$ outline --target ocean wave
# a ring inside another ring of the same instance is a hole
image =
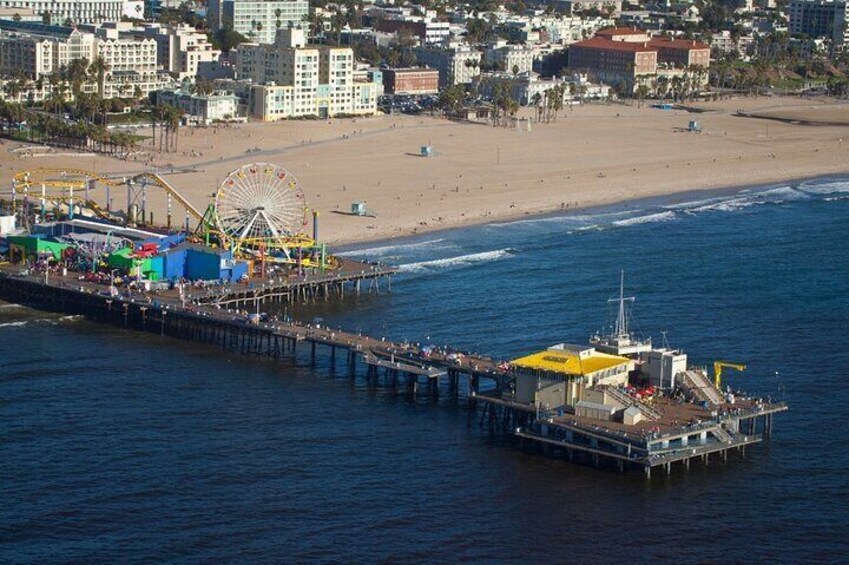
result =
[[[11,327],[20,327],[25,325],[29,322],[27,321],[15,321],[17,322],[12,322],[0,323],[0,328]]]
[[[514,250],[510,248],[483,252],[421,262],[403,264],[398,267],[399,272],[418,272],[430,270],[449,268],[464,265],[489,262],[499,260],[507,257],[513,254]]]
[[[672,211],[665,211],[624,219],[613,222],[614,226],[624,227],[649,223],[664,222],[676,219],[676,214]]]
[[[796,200],[805,200],[810,198],[810,195],[791,186],[780,186],[782,187],[777,187],[757,193],[755,194],[770,202],[775,203],[779,203]]]
[[[568,214],[552,216],[532,218],[502,222],[494,222],[486,225],[488,227],[506,227],[520,225],[547,224],[548,223],[571,223],[578,224],[591,222],[623,216],[640,212],[639,208],[634,210],[630,210],[610,212],[602,212],[595,214]]]
[[[768,204],[776,204],[807,199],[811,196],[790,186],[780,186],[757,192],[749,192],[729,197],[707,204],[684,209],[685,213],[698,213],[715,211],[726,212],[735,212],[753,206]]]
[[[717,196],[698,200],[682,202],[674,204],[670,204],[662,206],[663,209],[668,210],[679,210],[684,211],[717,203],[728,199],[728,196]]]
[[[14,303],[9,303],[7,304],[0,304],[0,309],[21,308],[25,308],[22,305]]]
[[[569,235],[577,233],[585,232],[590,231],[604,231],[604,226],[597,224],[593,224],[589,225],[576,227],[565,232]]]
[[[364,256],[385,255],[390,252],[404,250],[421,248],[426,247],[431,247],[436,244],[443,242],[443,238],[419,242],[382,246],[371,248],[352,250],[336,253],[336,255],[343,256]]]
[[[849,181],[842,180],[840,181],[823,182],[821,181],[808,181],[800,183],[798,187],[798,190],[804,193],[812,195],[832,195],[842,193],[849,193]]]

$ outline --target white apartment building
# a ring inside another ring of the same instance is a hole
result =
[[[224,27],[229,27],[248,38],[251,42],[260,43],[274,43],[277,30],[293,26],[300,26],[309,14],[309,0],[209,0],[207,17],[210,27],[215,31]]]
[[[117,33],[97,35],[80,29],[31,23],[0,21],[0,74],[8,74],[20,69],[32,79],[38,79],[55,73],[75,59],[84,58],[92,62],[97,56],[102,56],[108,67],[105,77],[102,94],[104,98],[132,97],[139,89],[144,96],[170,82],[168,75],[158,71],[156,42],[151,39],[117,38]],[[94,92],[99,86],[90,81],[83,90]]]
[[[102,56],[108,65],[108,70],[102,94],[103,98],[124,97],[132,97],[137,87],[144,96],[160,88],[164,79],[159,76],[157,61],[157,45],[153,39],[137,40],[127,38],[107,39],[98,38],[96,42],[96,51],[95,56]]]
[[[488,45],[483,55],[483,62],[491,66],[496,66],[501,70],[513,73],[528,73],[532,71],[534,57],[532,48],[522,45],[510,45],[504,40],[500,40],[496,42]]]
[[[419,64],[439,70],[439,82],[441,89],[459,84],[470,84],[480,73],[481,53],[466,45],[457,44],[446,48],[417,48],[416,54]]]
[[[157,46],[157,63],[161,69],[179,79],[196,77],[199,65],[218,61],[221,52],[215,49],[209,41],[206,34],[198,31],[194,27],[184,24],[174,26],[156,23],[143,23],[136,25],[131,22],[122,21],[78,26],[78,29],[95,34],[102,38],[135,40],[140,41],[151,39],[155,41]]]
[[[134,28],[133,32],[142,37],[153,39],[157,44],[157,61],[160,67],[179,79],[186,78],[194,78],[198,73],[198,66],[203,63],[217,62],[221,52],[215,49],[209,41],[206,34],[198,31],[194,27],[184,24],[176,26],[170,26],[159,24],[144,24],[139,28]]]
[[[239,102],[238,98],[235,94],[226,92],[217,92],[207,95],[192,94],[183,90],[160,90],[154,94],[157,103],[166,103],[182,109],[189,117],[189,122],[204,125],[208,125],[216,121],[225,121],[237,119]]]
[[[805,36],[812,39],[822,37],[828,38],[839,44],[845,43],[849,37],[849,5],[846,1],[830,0],[792,0],[788,6],[789,18],[789,30],[791,34]]]
[[[232,55],[239,79],[249,79],[254,83],[250,89],[248,112],[250,116],[266,121],[271,121],[300,116],[315,116],[322,118],[340,115],[368,115],[376,113],[379,87],[376,83],[354,81],[355,62],[352,49],[322,46],[307,46],[304,30],[297,28],[288,28],[279,30],[275,44],[269,45],[254,43],[240,45]]]
[[[610,92],[610,87],[603,84],[594,84],[587,81],[586,75],[577,74],[564,77],[542,78],[535,72],[522,73],[517,76],[507,72],[482,73],[477,82],[477,88],[479,93],[485,96],[493,97],[497,84],[506,86],[512,99],[522,106],[534,105],[537,99],[543,101],[546,95],[551,96],[555,86],[564,86],[563,102],[576,103],[581,100],[598,99],[607,99]]]
[[[592,36],[599,29],[612,26],[614,22],[610,19],[599,17],[586,18],[577,16],[541,16],[527,17],[514,15],[506,23],[507,28],[513,28],[523,31],[531,42],[531,30],[539,30],[547,36],[547,40],[554,44],[566,45],[577,42]]]
[[[0,0],[0,8],[31,10],[40,15],[49,12],[52,24],[61,24],[70,19],[74,24],[109,21],[120,21],[123,11],[123,0]]]
[[[710,44],[712,49],[724,53],[729,53],[735,51],[739,51],[742,55],[749,52],[754,41],[753,36],[742,36],[735,39],[727,29],[720,32],[712,34]]]

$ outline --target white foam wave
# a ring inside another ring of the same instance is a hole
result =
[[[590,225],[577,227],[573,229],[568,230],[567,234],[571,235],[575,233],[579,233],[587,231],[602,231],[606,228],[598,224],[592,224]]]
[[[676,219],[676,214],[672,211],[665,211],[624,219],[613,222],[613,225],[623,227],[651,223],[670,221]]]
[[[668,210],[682,210],[686,211],[694,208],[701,207],[711,204],[717,203],[727,199],[727,196],[722,196],[718,197],[714,197],[698,200],[665,205],[661,208]]]
[[[822,182],[810,181],[801,183],[798,188],[802,192],[814,195],[832,195],[842,193],[849,193],[849,181],[845,181]]]
[[[797,200],[804,200],[809,198],[810,196],[806,193],[789,186],[781,186],[761,192],[756,194],[769,203],[778,203]]]
[[[509,256],[515,251],[509,248],[472,254],[400,265],[397,269],[402,272],[419,272],[428,270],[443,269],[464,265],[488,262],[499,260]]]
[[[0,304],[0,309],[17,308],[23,308],[23,306],[18,304],[12,303],[8,303],[10,304]]]
[[[604,212],[596,214],[561,215],[538,218],[532,218],[503,222],[494,222],[486,225],[489,227],[504,227],[520,225],[542,224],[551,223],[566,223],[579,224],[613,218],[627,215],[639,212],[639,210],[624,210],[626,211],[608,212]]]
[[[14,322],[0,323],[0,328],[9,327],[20,327],[25,325],[29,322],[27,321],[18,321]]]
[[[730,212],[738,211],[755,205],[772,204],[780,204],[786,202],[808,199],[810,196],[804,192],[795,189],[789,186],[782,186],[758,192],[748,193],[727,198],[711,203],[686,209],[684,211],[688,213],[697,213],[713,211]]]
[[[436,244],[443,242],[443,238],[412,243],[382,246],[372,248],[344,251],[336,254],[340,256],[366,256],[385,255],[390,252],[395,251],[420,248],[425,247],[431,247]]]

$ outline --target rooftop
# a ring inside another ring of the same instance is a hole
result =
[[[657,48],[648,46],[646,42],[635,42],[615,41],[599,36],[575,43],[570,47],[577,47],[593,49],[601,49],[628,52],[656,52]]]
[[[557,350],[549,349],[510,361],[513,366],[527,369],[538,370],[571,375],[584,375],[619,366],[630,362],[627,358],[594,351],[587,355],[581,356],[579,351],[573,349]]]
[[[649,33],[636,27],[612,27],[599,30],[596,32],[596,36],[604,37],[630,35],[645,36]]]
[[[680,39],[657,38],[653,38],[648,42],[651,47],[661,48],[682,49],[704,49],[709,50],[710,46],[706,44],[698,42],[694,40]]]
[[[17,21],[5,19],[0,19],[0,30],[7,31],[14,31],[43,36],[47,36],[67,39],[76,30],[72,27],[55,25],[47,25],[42,23],[22,21]]]

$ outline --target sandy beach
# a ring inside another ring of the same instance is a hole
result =
[[[369,119],[262,123],[213,128],[181,128],[178,153],[151,152],[125,160],[97,156],[20,151],[21,145],[5,140],[0,148],[0,185],[9,187],[13,172],[41,167],[87,169],[103,174],[127,174],[149,170],[158,171],[200,210],[206,208],[227,173],[248,162],[269,162],[284,166],[302,182],[308,206],[320,212],[321,239],[333,243],[381,239],[520,216],[700,190],[733,187],[849,172],[849,104],[832,101],[782,98],[758,98],[693,104],[704,112],[669,111],[626,105],[589,105],[562,112],[556,123],[534,125],[531,131],[461,123],[425,116],[382,116]],[[165,197],[160,194],[148,194],[148,208],[161,223],[165,216]],[[358,217],[348,214],[352,201],[363,201],[375,217]],[[689,120],[699,120],[703,133],[686,132]],[[435,156],[418,156],[422,145],[432,145]],[[735,117],[738,109],[761,117]],[[122,206],[121,196],[115,196],[116,207]]]

